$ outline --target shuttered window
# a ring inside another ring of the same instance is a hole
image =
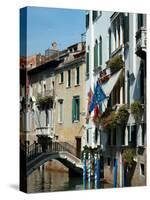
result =
[[[100,36],[99,49],[99,64],[102,65],[102,38]]]
[[[58,122],[61,123],[63,123],[63,100],[61,99],[62,100],[58,100],[59,106],[58,118]]]
[[[95,21],[98,16],[98,11],[93,11],[93,23]]]
[[[86,14],[86,28],[90,27],[89,26],[89,14],[90,13]]]
[[[77,121],[79,121],[80,117],[80,100],[79,96],[75,96],[74,98],[73,96],[72,103],[72,122]]]
[[[143,14],[138,14],[138,29],[143,26]]]
[[[94,68],[96,69],[98,66],[98,45],[97,40],[94,47]]]
[[[86,72],[88,75],[89,71],[89,52],[87,52],[86,55]]]
[[[129,40],[129,14],[126,16],[124,16],[124,43],[128,42]]]
[[[76,85],[79,85],[80,81],[80,70],[78,66],[76,69]]]
[[[67,87],[70,87],[71,85],[71,72],[72,71],[68,70],[68,76]]]

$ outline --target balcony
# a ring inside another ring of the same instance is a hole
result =
[[[37,103],[39,104],[52,103],[54,99],[54,89],[50,89],[52,90],[48,90],[42,91],[42,92],[37,94]]]
[[[146,57],[146,49],[147,41],[146,28],[142,27],[136,32],[136,53],[139,57],[144,58]]]
[[[50,137],[51,138],[55,137],[54,136],[54,125],[47,125],[49,126],[41,127],[36,128],[36,135],[42,136],[41,135]]]

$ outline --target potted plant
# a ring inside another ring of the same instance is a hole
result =
[[[124,61],[123,63],[122,56],[121,55],[117,55],[113,57],[108,61],[107,65],[110,69],[112,74],[113,73],[117,71],[124,66]]]
[[[136,121],[139,120],[142,114],[142,106],[140,102],[138,101],[136,101],[132,103],[131,106],[131,112],[134,117]]]

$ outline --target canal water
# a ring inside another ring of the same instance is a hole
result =
[[[112,188],[113,186],[109,184],[106,183],[102,184],[101,182],[100,186],[96,186],[93,180],[90,184],[87,182],[83,181],[82,177],[69,177],[69,173],[66,171],[58,171],[51,169],[44,169],[43,171],[39,169],[36,169],[32,174],[28,176],[27,180],[28,186],[27,190],[29,193],[44,192],[64,191],[75,190],[80,190],[102,188]]]

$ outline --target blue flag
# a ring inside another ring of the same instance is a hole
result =
[[[100,104],[103,100],[107,98],[104,92],[101,87],[100,83],[97,82],[94,92],[93,97],[92,95],[92,100],[91,100],[89,108],[89,112],[92,112],[96,105]]]

